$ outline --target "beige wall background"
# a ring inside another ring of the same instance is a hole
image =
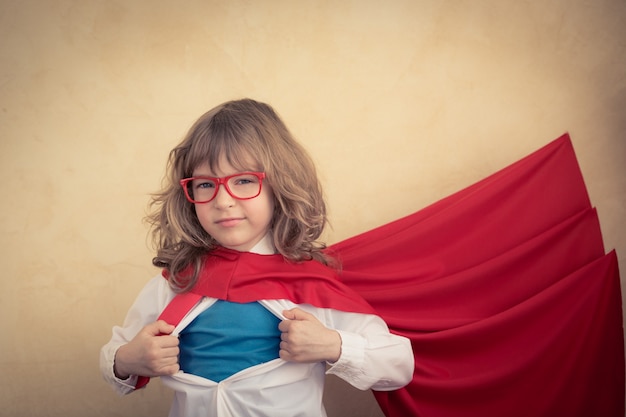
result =
[[[470,1],[454,0],[334,1],[190,1],[0,0],[0,246],[3,256],[2,290],[0,294],[0,408],[5,416],[166,416],[171,394],[156,380],[144,391],[120,399],[101,381],[97,355],[145,282],[154,274],[143,220],[149,193],[158,189],[168,153],[198,116],[221,101],[249,96],[272,104],[315,158],[324,182],[333,226],[325,236],[329,244],[417,210],[488,175],[548,143],[566,131],[571,134],[593,203],[597,206],[607,249],[617,248],[622,270],[626,264],[626,3],[622,0]],[[331,379],[328,404],[330,417],[379,415],[368,393],[358,393]]]

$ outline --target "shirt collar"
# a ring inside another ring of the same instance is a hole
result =
[[[262,255],[272,255],[276,253],[276,249],[273,243],[273,240],[271,232],[269,232],[252,248],[251,248],[249,252]]]

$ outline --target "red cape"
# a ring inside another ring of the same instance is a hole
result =
[[[208,259],[194,293],[240,302],[279,298],[347,311],[370,312],[370,308],[354,291],[365,299],[395,332],[411,339],[416,363],[413,381],[402,390],[374,393],[387,417],[579,416],[624,416],[624,348],[619,275],[615,252],[605,254],[597,214],[591,206],[568,134],[564,135],[547,146],[478,183],[409,216],[333,245],[328,249],[342,260],[341,284],[329,269],[311,261],[304,266],[286,263],[280,256],[267,256],[221,250]]]
[[[219,247],[206,257],[197,283],[191,291],[197,294],[242,303],[266,299],[287,299],[299,304],[307,303],[319,307],[355,312],[375,314],[373,308],[358,294],[339,280],[336,271],[316,261],[308,261],[300,263],[288,263],[282,255],[262,255],[246,252],[240,252]]]
[[[489,177],[414,214],[334,245],[331,249],[343,260],[342,280],[363,296],[395,332],[411,338],[416,366],[413,381],[400,391],[374,393],[386,415],[401,417],[569,416],[624,416],[624,348],[619,275],[615,251],[605,254],[597,215],[590,203],[568,134],[563,136],[531,155]]]

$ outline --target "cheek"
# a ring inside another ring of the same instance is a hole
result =
[[[200,224],[206,232],[209,232],[208,227],[210,227],[211,223],[209,217],[209,212],[208,205],[195,204],[195,212],[197,217]]]
[[[259,225],[264,224],[271,225],[274,217],[274,207],[273,198],[264,196],[260,196],[256,201],[249,201],[253,203],[246,208],[247,213],[250,217],[255,219],[254,221]]]
[[[267,188],[262,195],[264,199],[265,210],[267,214],[270,224],[274,223],[273,222],[275,211],[277,204],[274,197],[273,193],[270,187]]]
[[[270,227],[272,227],[274,222],[275,214],[275,204],[273,199],[271,199],[268,206],[268,223]]]

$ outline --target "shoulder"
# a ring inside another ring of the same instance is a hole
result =
[[[151,278],[144,286],[141,290],[137,298],[137,302],[145,305],[155,303],[160,308],[165,306],[176,294],[172,289],[167,278],[165,278],[163,274],[159,273]]]

